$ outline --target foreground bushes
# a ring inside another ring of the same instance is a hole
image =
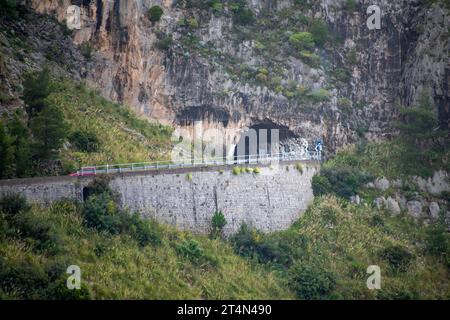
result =
[[[324,270],[321,266],[313,264],[300,263],[297,264],[290,270],[291,284],[293,288],[296,292],[299,298],[309,300],[325,298],[332,292],[336,285],[336,276],[333,274]]]
[[[295,260],[303,256],[304,249],[308,241],[306,237],[298,235],[290,230],[270,236],[266,236],[259,231],[249,228],[247,225],[243,224],[238,232],[230,238],[230,241],[233,246],[236,253],[254,259],[260,263],[269,263],[284,269],[289,268]]]
[[[57,253],[60,249],[61,240],[59,235],[54,229],[51,222],[36,218],[30,211],[31,207],[23,196],[16,195],[10,195],[0,199],[0,211],[2,223],[1,226],[2,235],[9,235],[21,238],[31,245],[36,250],[42,252],[44,251],[53,254]]]
[[[141,246],[145,246],[151,244],[155,245],[161,243],[161,233],[154,222],[150,221],[145,221],[136,213],[131,215],[127,212],[123,211],[117,204],[117,196],[108,186],[108,180],[100,178],[93,181],[88,187],[88,195],[82,211],[85,222],[88,227],[94,228],[100,231],[104,231],[114,235],[121,234],[128,234],[138,242]]]
[[[372,180],[371,175],[348,167],[336,167],[334,168],[326,168],[321,170],[320,174],[313,177],[312,184],[313,192],[315,196],[318,196],[326,194],[335,194],[344,198],[348,198],[356,194],[357,190],[364,184]]]

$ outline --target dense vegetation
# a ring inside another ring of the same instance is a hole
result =
[[[221,240],[178,231],[150,220],[144,220],[117,207],[114,194],[109,190],[104,181],[100,180],[90,187],[91,193],[84,204],[68,201],[61,201],[48,207],[27,204],[25,200],[16,196],[6,197],[0,201],[0,298],[29,299],[43,298],[48,299],[128,299],[132,298],[161,299],[266,299],[271,298],[282,299],[295,297],[286,287],[285,281],[274,272],[265,270],[234,254],[232,248]],[[71,264],[80,266],[82,274],[82,290],[69,291],[66,287],[66,270]]]
[[[26,113],[19,111],[12,115],[3,115],[0,124],[0,177],[4,178],[62,174],[75,171],[81,166],[109,163],[143,162],[166,158],[171,145],[170,140],[171,129],[158,124],[152,124],[145,120],[139,118],[126,108],[105,99],[95,92],[88,89],[83,85],[74,83],[67,79],[53,79],[46,67],[41,71],[25,75],[23,98],[26,105]]]
[[[243,226],[240,231],[231,240],[236,252],[281,273],[289,282],[289,288],[295,291],[298,298],[305,299],[429,299],[433,298],[448,299],[450,295],[448,279],[450,267],[450,239],[444,227],[439,225],[426,227],[405,216],[394,217],[367,206],[357,206],[334,196],[318,197],[302,218],[300,218],[289,230],[266,235]],[[371,265],[377,265],[381,267],[382,283],[382,290],[368,290],[366,286],[367,275],[366,270]]]
[[[439,129],[439,123],[434,107],[430,102],[426,95],[423,95],[418,106],[401,109],[401,118],[396,125],[399,134],[396,138],[380,143],[370,143],[361,139],[358,144],[342,150],[323,166],[321,173],[313,178],[313,187],[315,195],[334,194],[348,199],[364,189],[365,184],[377,177],[386,177],[390,179],[399,179],[410,180],[412,176],[431,177],[436,170],[443,170],[450,171],[450,145],[447,131]]]
[[[304,215],[286,231],[264,234],[245,225],[229,239],[224,239],[223,228],[228,224],[221,210],[212,215],[210,235],[204,236],[180,231],[121,209],[106,180],[97,180],[90,186],[86,201],[82,203],[66,200],[48,206],[32,205],[16,194],[0,199],[0,299],[117,299],[121,298],[178,299],[449,299],[450,238],[442,217],[428,226],[402,213],[395,216],[372,207],[373,194],[364,185],[378,177],[406,179],[412,175],[430,176],[437,168],[450,171],[448,142],[437,129],[437,119],[429,102],[423,99],[418,107],[401,109],[402,122],[397,125],[400,137],[381,143],[361,142],[344,150],[324,164],[323,169],[312,181],[316,199]],[[2,115],[0,126],[0,178],[23,177],[47,174],[66,174],[84,165],[155,160],[165,158],[170,147],[171,129],[136,117],[127,108],[108,101],[82,84],[54,77],[45,69],[24,76],[22,97],[26,110]],[[257,19],[243,0],[179,0],[176,4],[188,10],[178,23],[183,35],[180,41],[185,52],[194,51],[224,66],[232,79],[264,86],[291,99],[314,104],[330,100],[330,89],[343,87],[351,76],[349,67],[359,62],[355,49],[342,49],[347,65],[326,69],[326,55],[339,45],[339,37],[334,35],[322,19],[304,14],[314,5],[313,1],[295,0],[293,9],[262,13]],[[235,57],[225,56],[211,44],[201,44],[194,34],[202,28],[202,14],[193,9],[202,10],[215,15],[227,15],[233,23],[234,41],[251,40],[260,65],[249,65]],[[314,90],[287,78],[283,63],[275,60],[280,55],[297,58],[314,68],[324,69],[329,77],[326,87]],[[82,289],[70,292],[66,287],[68,265],[80,265],[82,272]],[[371,291],[366,286],[368,265],[380,265],[382,274],[382,289]],[[0,0],[0,18],[17,16],[20,10],[15,0]],[[175,43],[171,36],[158,32],[157,48],[168,52]],[[158,5],[148,11],[148,19],[155,24],[165,13]],[[84,42],[79,48],[86,60],[91,59],[93,47]],[[338,103],[342,111],[349,110],[355,102],[341,96]],[[358,1],[342,1],[345,11],[359,11]],[[259,173],[259,169],[233,167],[232,174]],[[361,195],[364,204],[354,205],[347,200],[356,194]],[[57,49],[47,55],[48,61],[56,57]],[[441,0],[425,0],[424,6]],[[7,99],[0,91],[0,101]]]
[[[89,187],[90,192],[85,202],[61,201],[48,207],[28,204],[19,196],[7,196],[0,201],[0,298],[84,299],[101,298],[119,298],[174,299],[178,298],[209,299],[241,298],[276,299],[446,299],[450,298],[448,279],[450,267],[450,238],[442,224],[425,226],[405,216],[393,216],[366,206],[356,206],[343,199],[332,196],[318,197],[305,214],[286,231],[264,234],[243,225],[240,231],[228,240],[218,236],[226,221],[220,211],[215,214],[211,222],[211,236],[207,237],[179,231],[151,220],[144,220],[121,209],[116,204],[116,195],[107,187],[107,180],[98,179]],[[66,268],[70,265],[79,265],[82,271],[82,290],[71,291],[65,288]],[[382,290],[368,290],[366,286],[366,268],[371,265],[379,265],[382,273]]]

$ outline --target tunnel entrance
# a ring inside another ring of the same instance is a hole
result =
[[[281,154],[293,151],[292,145],[297,144],[298,137],[287,127],[276,124],[270,121],[266,121],[255,124],[248,128],[244,129],[240,138],[234,150],[234,160],[243,159],[249,160],[250,156],[256,156],[261,157],[261,156]]]
[[[82,190],[82,200],[85,201],[86,201],[88,197],[92,194],[92,192],[89,187],[84,187]]]

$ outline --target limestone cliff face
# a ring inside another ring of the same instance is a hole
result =
[[[89,41],[95,49],[94,61],[86,76],[87,80],[111,99],[123,102],[149,118],[180,126],[195,120],[203,120],[206,127],[213,127],[234,134],[244,127],[264,125],[282,128],[296,136],[310,139],[323,136],[331,150],[354,140],[359,133],[371,138],[377,138],[392,134],[392,123],[398,117],[398,104],[415,105],[422,91],[428,91],[435,100],[443,127],[448,126],[450,102],[448,85],[450,72],[449,41],[450,12],[444,5],[423,6],[419,0],[359,0],[352,9],[345,0],[300,1],[309,5],[299,6],[298,1],[284,0],[247,0],[246,8],[250,9],[256,18],[252,25],[239,25],[225,1],[218,12],[195,1],[145,0],[29,0],[36,12],[54,14],[59,21],[64,21],[67,7],[72,4],[80,5],[82,12],[82,29],[75,32],[73,39],[78,44]],[[319,63],[309,63],[290,48],[289,36],[303,28],[300,19],[311,25],[311,21],[323,20],[330,31],[329,42],[313,52]],[[382,11],[382,30],[369,30],[366,25],[368,5],[378,4]],[[148,20],[147,11],[154,5],[160,5],[164,11],[162,19],[154,24]],[[168,46],[161,48],[162,40],[172,38]],[[186,2],[195,4],[186,7]]]

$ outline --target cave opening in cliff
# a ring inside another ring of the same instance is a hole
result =
[[[238,142],[234,148],[234,160],[245,158],[247,161],[252,156],[262,156],[278,154],[288,152],[292,149],[291,145],[298,138],[296,134],[286,126],[279,125],[271,121],[262,121],[264,122],[259,122],[247,128],[244,128]]]

